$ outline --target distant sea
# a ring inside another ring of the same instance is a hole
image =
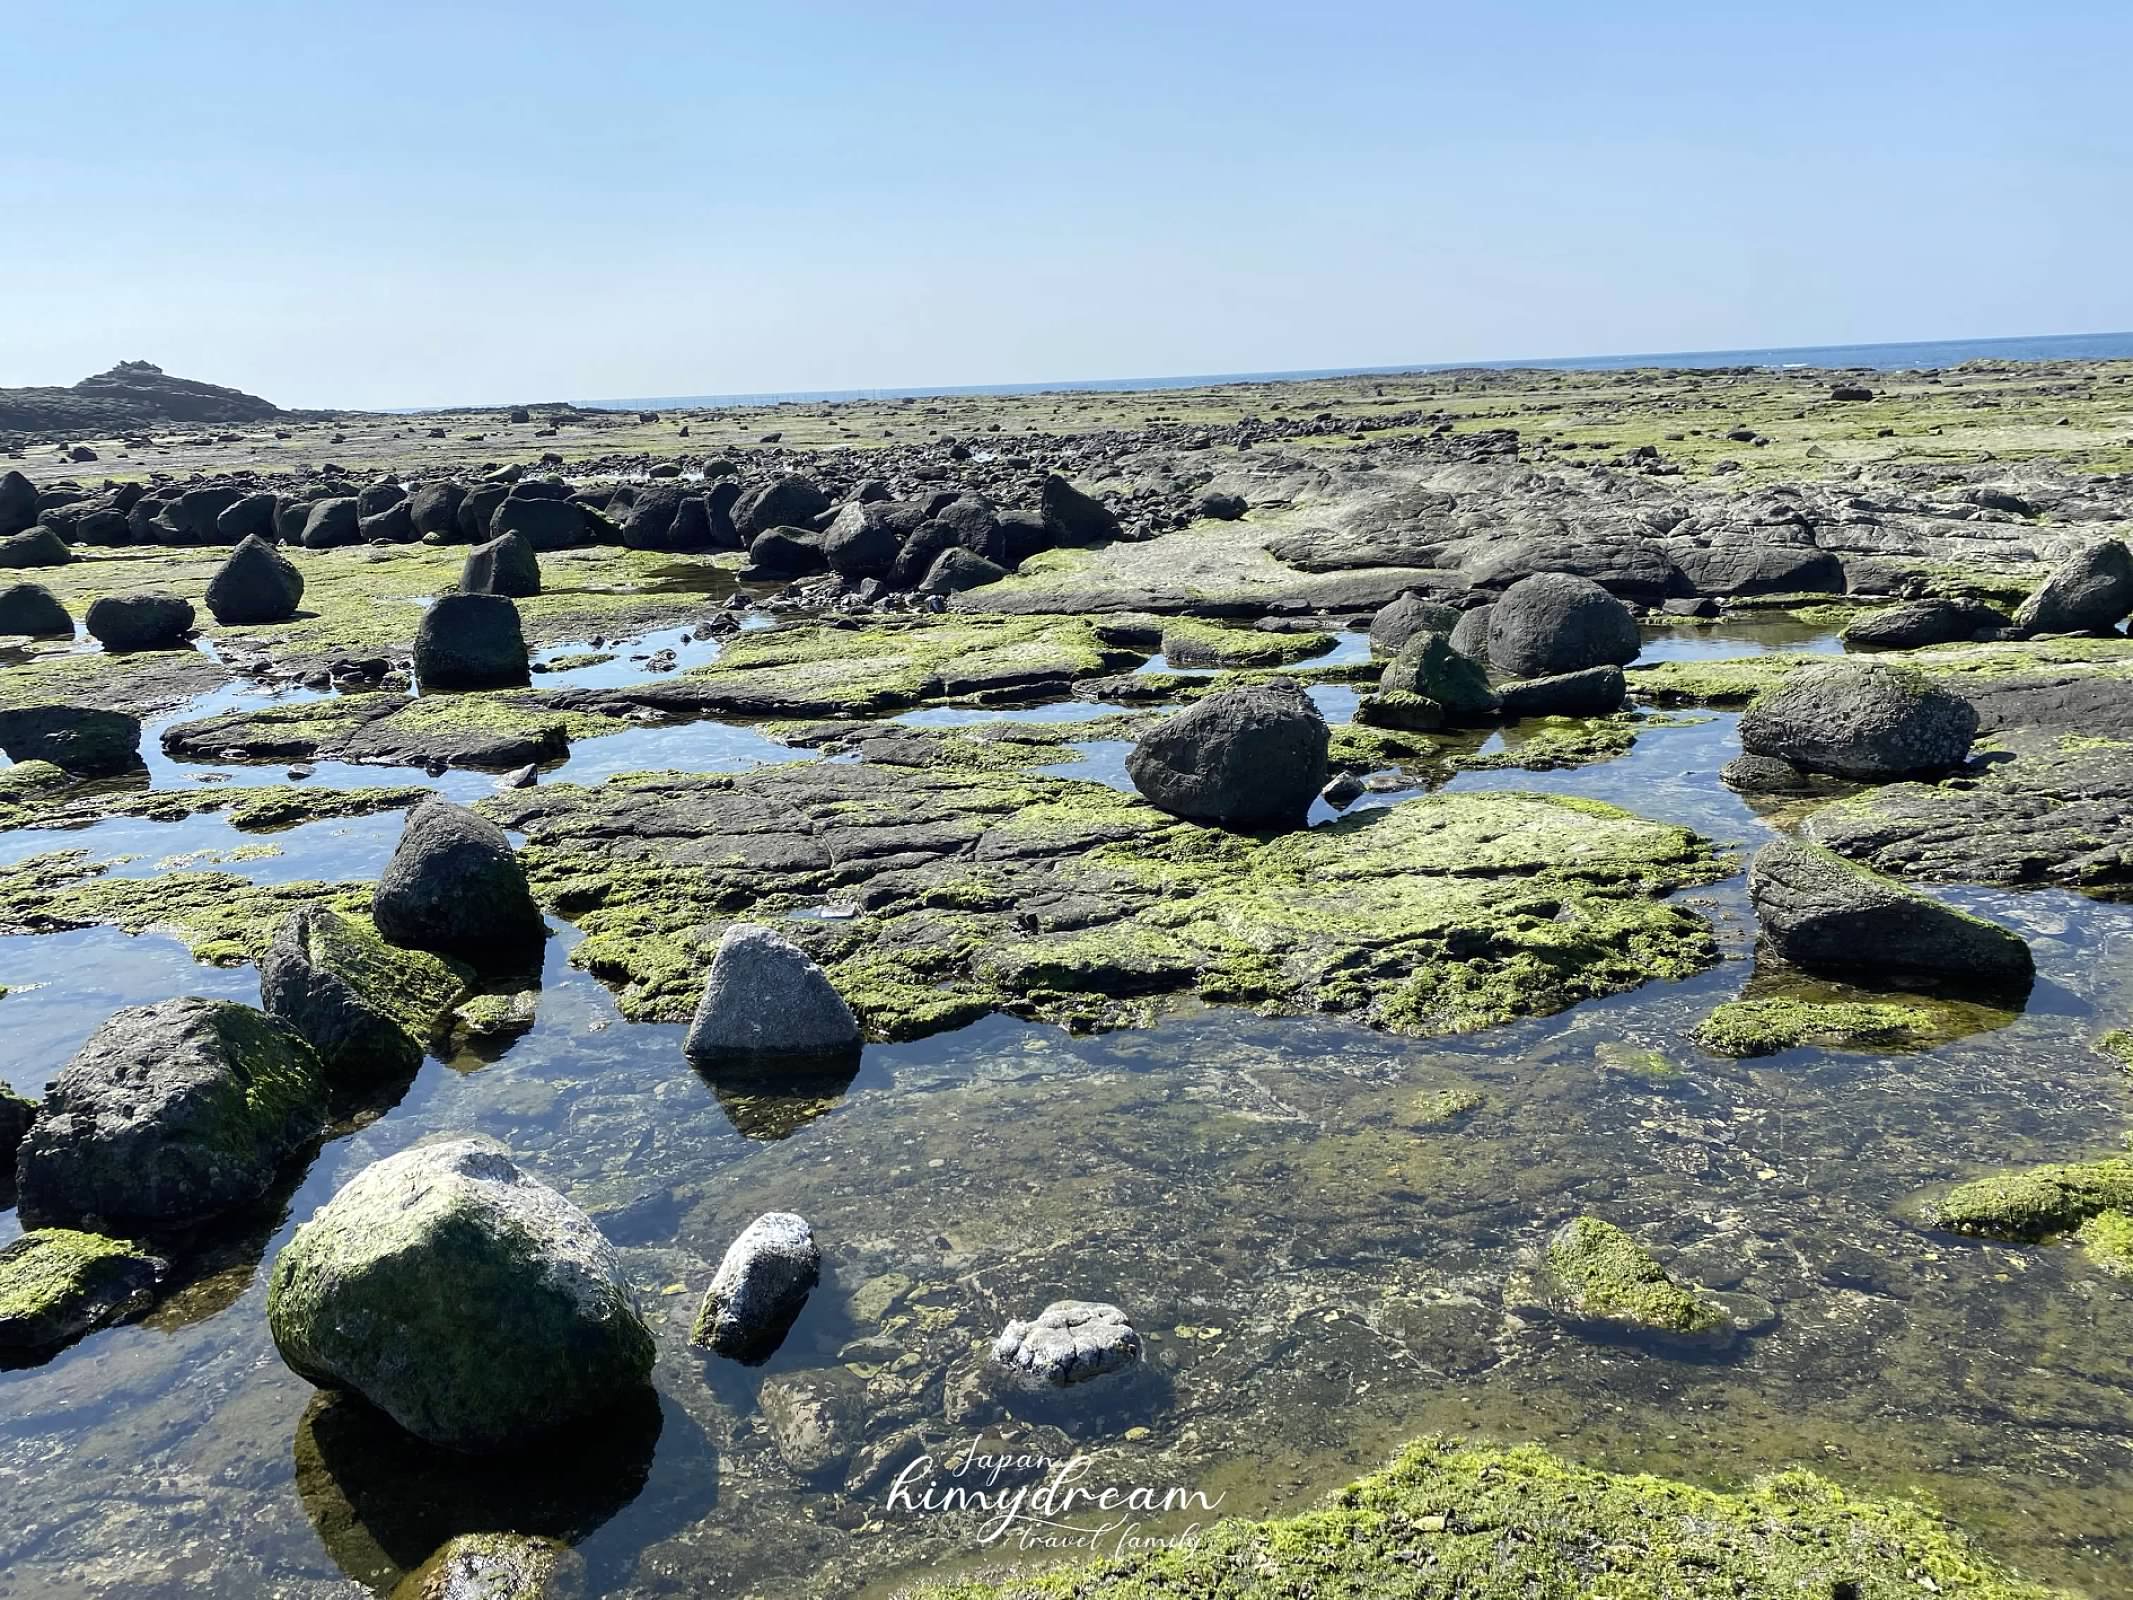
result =
[[[1289,371],[1074,380],[980,385],[621,398],[578,402],[589,408],[614,410],[754,406],[791,402],[817,402],[1085,391],[1141,391],[1198,388],[1216,385],[1467,370],[1526,369],[1617,370],[1651,368],[1794,367],[1891,371],[1948,367],[1975,360],[2133,359],[2133,332],[1869,344],[1427,363]]]

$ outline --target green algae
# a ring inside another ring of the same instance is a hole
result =
[[[218,966],[258,960],[289,913],[302,905],[321,902],[337,910],[367,913],[370,885],[304,882],[257,884],[234,874],[205,871],[172,872],[146,878],[108,876],[108,864],[92,862],[84,850],[63,850],[27,859],[0,870],[0,931],[16,933],[52,932],[94,926],[114,926],[132,935],[161,930],[181,940],[197,960]]]
[[[1950,1231],[2011,1240],[2035,1240],[2071,1231],[2103,1211],[2133,1209],[2133,1158],[2113,1157],[2088,1162],[2047,1164],[2024,1171],[1993,1176],[1959,1185],[1928,1209],[1929,1221]]]
[[[2133,639],[2066,637],[1947,644],[1876,655],[1884,663],[1893,658],[1935,679],[1959,688],[1963,683],[2051,671],[2110,678],[2133,678]],[[1782,683],[1795,669],[1843,659],[1823,654],[1772,652],[1758,655],[1710,660],[1671,660],[1631,666],[1627,673],[1632,692],[1658,705],[1742,706]]]
[[[1320,632],[1274,632],[1180,617],[1164,622],[1160,647],[1170,667],[1228,669],[1277,666],[1302,661],[1327,652],[1335,643],[1331,635]]]
[[[1609,1600],[1719,1600],[1755,1594],[1887,1600],[1928,1592],[1968,1600],[2053,1600],[2055,1591],[2023,1579],[1984,1553],[1925,1502],[1857,1497],[1804,1469],[1770,1474],[1728,1493],[1645,1474],[1614,1474],[1574,1464],[1536,1445],[1499,1447],[1432,1436],[1407,1447],[1391,1465],[1348,1486],[1327,1509],[1265,1521],[1226,1520],[1165,1548],[1124,1553],[1081,1566],[913,1588],[914,1600],[1230,1600],[1279,1595],[1381,1600],[1528,1600],[1536,1597],[1604,1596]]]
[[[0,1250],[0,1349],[38,1349],[53,1346],[103,1323],[145,1308],[164,1263],[124,1241],[63,1227],[33,1229]]]
[[[2129,1072],[2133,1072],[2133,1030],[2120,1028],[2109,1030],[2097,1038],[2094,1044],[2095,1048],[2115,1061]]]
[[[2090,1260],[2109,1274],[2118,1277],[2133,1277],[2133,1210],[2113,1209],[2096,1213],[2082,1223],[2075,1236]]]
[[[1599,718],[1550,717],[1527,719],[1503,729],[1503,748],[1451,754],[1448,764],[1457,770],[1557,770],[1612,760],[1628,752],[1635,743],[1640,719],[1633,713]]]
[[[1678,1284],[1646,1249],[1620,1228],[1597,1217],[1580,1216],[1565,1224],[1551,1239],[1545,1251],[1545,1276],[1551,1299],[1558,1308],[1577,1320],[1616,1323],[1661,1333],[1701,1338],[1728,1333],[1731,1323],[1724,1310]]]
[[[1732,1000],[1717,1007],[1694,1029],[1695,1043],[1713,1054],[1736,1057],[1761,1056],[1808,1045],[1843,1049],[1913,1047],[1929,1042],[1938,1030],[1933,1013],[1917,1006],[1871,1002],[1818,1002],[1776,998]]]

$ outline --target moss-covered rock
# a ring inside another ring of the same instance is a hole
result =
[[[36,1113],[35,1103],[15,1093],[4,1085],[0,1085],[0,1189],[12,1186],[16,1152]]]
[[[655,1351],[632,1288],[611,1247],[580,1209],[521,1170],[494,1140],[472,1138],[416,1147],[364,1168],[300,1228],[273,1263],[266,1312],[276,1345],[292,1369],[320,1386],[353,1390],[421,1439],[466,1451],[496,1451],[595,1415],[633,1395],[649,1379]]]
[[[1551,1238],[1545,1252],[1545,1278],[1557,1312],[1576,1322],[1606,1324],[1707,1343],[1730,1343],[1735,1331],[1725,1309],[1679,1285],[1641,1244],[1620,1228],[1596,1217],[1580,1216],[1564,1224]]]
[[[66,1228],[43,1228],[27,1232],[0,1249],[0,1350],[37,1350],[59,1345],[97,1327],[144,1310],[152,1299],[154,1288],[167,1269],[164,1262],[126,1242]]]
[[[1431,1437],[1411,1446],[1388,1468],[1352,1484],[1326,1510],[1259,1522],[1224,1520],[1191,1542],[1049,1571],[916,1587],[917,1600],[1234,1600],[1306,1595],[1361,1600],[1527,1600],[1537,1597],[1604,1596],[1611,1600],[1734,1600],[1741,1596],[1843,1596],[1887,1600],[1931,1592],[1952,1600],[2053,1600],[2055,1592],[2011,1573],[1922,1503],[1856,1498],[1824,1478],[1799,1470],[1769,1475],[1729,1494],[1649,1475],[1613,1474],[1571,1464],[1534,1445],[1503,1449]]]
[[[1174,668],[1205,668],[1228,669],[1278,666],[1322,654],[1335,644],[1330,635],[1318,632],[1276,632],[1220,624],[1191,618],[1173,618],[1165,622],[1161,635],[1161,651],[1167,663]]]
[[[1930,1040],[1936,1030],[1934,1014],[1920,1007],[1880,1002],[1818,1002],[1780,999],[1741,999],[1719,1005],[1695,1027],[1696,1044],[1714,1054],[1736,1057],[1760,1056],[1808,1045],[1836,1048],[1898,1048],[1918,1046]]]
[[[2078,1228],[2076,1236],[2091,1260],[2107,1272],[2119,1277],[2133,1277],[2133,1210],[2112,1209],[2092,1215]]]
[[[2109,1157],[2097,1161],[2043,1165],[2024,1171],[1983,1178],[1956,1187],[1929,1209],[1930,1219],[1939,1226],[1958,1232],[2015,1240],[2034,1240],[2073,1230],[2103,1211],[2133,1209],[2133,1157]]]
[[[324,906],[306,905],[292,913],[259,963],[263,1008],[290,1023],[312,1043],[330,1076],[337,1081],[365,1082],[412,1073],[470,985],[471,971],[442,957],[386,943],[367,919],[344,916]]]

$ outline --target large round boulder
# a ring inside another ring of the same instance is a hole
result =
[[[2033,633],[2072,633],[2110,631],[2133,613],[2133,554],[2121,540],[2109,539],[2080,551],[2065,559],[2015,611],[2015,625]]]
[[[1369,629],[1369,642],[1374,653],[1396,655],[1417,632],[1436,632],[1450,635],[1461,615],[1454,607],[1407,592],[1383,607],[1373,616]]]
[[[849,578],[885,577],[889,572],[901,548],[905,530],[899,523],[895,503],[884,501],[850,502],[841,508],[821,536],[821,545],[830,568]]]
[[[35,523],[38,510],[39,496],[34,484],[20,472],[11,469],[0,476],[0,537],[12,535],[30,527]]]
[[[77,776],[106,776],[139,768],[140,722],[126,713],[100,709],[59,705],[21,707],[0,713],[0,749],[14,762],[45,761]]]
[[[1642,645],[1637,622],[1627,607],[1593,579],[1562,573],[1538,573],[1515,582],[1491,605],[1485,658],[1491,671],[1510,678],[1537,678],[1582,671],[1595,666],[1624,665],[1634,659]]]
[[[532,544],[517,532],[507,532],[470,550],[463,564],[459,586],[461,593],[497,595],[514,598],[536,596],[541,592],[541,573],[537,554]]]
[[[209,584],[206,597],[208,608],[218,622],[227,626],[248,626],[286,620],[294,615],[304,591],[305,581],[301,571],[275,548],[256,535],[247,535],[234,549]]]
[[[26,531],[0,539],[0,568],[14,569],[64,565],[74,560],[72,550],[57,531],[48,526],[41,525]]]
[[[1117,516],[1101,502],[1077,489],[1062,477],[1055,474],[1046,478],[1040,490],[1040,512],[1057,545],[1091,545],[1118,539],[1122,531]]]
[[[2004,985],[2026,985],[2033,976],[2033,959],[2027,943],[2014,931],[1952,908],[1817,846],[1782,839],[1761,849],[1751,864],[1749,887],[1764,941],[1776,955],[1798,966],[1837,973],[1879,971],[1914,972],[1963,977]]]
[[[741,539],[752,547],[757,536],[776,527],[808,527],[831,506],[827,495],[808,478],[787,474],[739,495],[732,508],[732,520]]]
[[[537,963],[546,928],[522,868],[502,828],[462,806],[435,795],[415,807],[373,893],[372,914],[377,931],[391,943],[460,957],[483,970],[516,971]]]
[[[458,512],[466,492],[461,485],[448,481],[422,485],[409,498],[409,512],[412,529],[419,538],[429,538],[441,543],[452,542],[459,536]]]
[[[684,1041],[684,1052],[695,1062],[710,1064],[790,1059],[809,1064],[860,1049],[861,1033],[853,1014],[819,966],[797,947],[765,926],[741,923],[728,928],[713,959],[704,990]]]
[[[1943,772],[1965,761],[1977,729],[1977,712],[1970,703],[1914,669],[1880,662],[1850,661],[1797,669],[1755,701],[1741,717],[1738,734],[1746,754],[1781,759],[1802,770],[1862,781],[1876,781]]]
[[[516,606],[504,595],[480,593],[442,595],[426,609],[417,631],[413,653],[415,677],[423,689],[478,689],[524,685],[530,681],[530,658]]]
[[[354,1392],[421,1440],[466,1452],[494,1452],[522,1445],[626,1402],[648,1382],[656,1352],[632,1287],[612,1247],[582,1210],[520,1169],[501,1145],[479,1137],[415,1147],[364,1168],[298,1229],[272,1266],[267,1297],[268,1327],[287,1365],[315,1385]]]
[[[489,529],[492,536],[508,533],[520,534],[536,551],[552,551],[578,547],[590,542],[591,530],[583,508],[568,500],[526,497],[520,492],[530,486],[522,485],[505,499],[494,514]]]
[[[132,651],[181,647],[194,629],[195,613],[191,603],[176,595],[160,592],[102,596],[90,604],[84,622],[89,633],[111,651]]]
[[[1239,828],[1288,826],[1301,822],[1327,780],[1330,733],[1322,714],[1300,686],[1282,677],[1209,697],[1165,720],[1140,738],[1126,760],[1128,773],[1139,792],[1163,810],[1193,820]]]
[[[178,1224],[213,1216],[262,1197],[285,1161],[320,1136],[326,1111],[322,1069],[313,1049],[288,1025],[248,1006],[225,1000],[183,998],[119,1010],[103,1023],[55,1078],[17,1154],[17,1181],[23,1213],[62,1222],[94,1217],[123,1222]]]
[[[335,496],[314,502],[307,512],[298,542],[306,549],[321,549],[353,545],[361,541],[360,519],[354,496]]]

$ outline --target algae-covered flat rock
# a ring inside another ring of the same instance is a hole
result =
[[[588,935],[572,958],[616,987],[626,1016],[682,1021],[695,1004],[708,955],[727,924],[857,897],[859,917],[782,924],[821,965],[873,1037],[913,1037],[996,1010],[1093,1026],[1145,1020],[1159,997],[1198,995],[1282,1014],[1338,1010],[1407,1034],[1458,1033],[1703,969],[1718,956],[1707,922],[1665,893],[1727,876],[1726,860],[1694,832],[1581,799],[1513,793],[1442,793],[1269,840],[1197,827],[1104,785],[990,770],[807,762],[730,775],[656,775],[585,788],[552,784],[483,801],[483,809],[528,837],[523,858],[539,895]]]
[[[2070,1231],[2102,1212],[2133,1209],[2133,1158],[2119,1156],[2084,1162],[2058,1163],[1977,1179],[1958,1185],[1929,1208],[1930,1219],[1937,1225],[1957,1232],[2016,1240],[2032,1240]]]
[[[1092,1564],[917,1585],[916,1600],[1144,1600],[1157,1595],[1232,1600],[1278,1594],[1460,1600],[1503,1597],[1608,1595],[1630,1600],[1727,1600],[1737,1596],[1897,1597],[1929,1592],[1954,1600],[2073,1600],[2006,1569],[1919,1500],[1861,1498],[1804,1469],[1776,1473],[1728,1493],[1646,1474],[1616,1474],[1576,1465],[1534,1444],[1506,1448],[1434,1437],[1410,1445],[1389,1467],[1351,1484],[1325,1509],[1267,1521],[1222,1520],[1188,1542],[1112,1555]]]
[[[363,1169],[300,1227],[272,1266],[266,1314],[277,1346],[292,1369],[317,1385],[354,1391],[420,1439],[471,1452],[500,1450],[592,1416],[634,1394],[649,1378],[655,1352],[632,1286],[612,1248],[584,1212],[519,1168],[500,1144],[482,1137],[415,1147]]]
[[[65,1228],[40,1228],[27,1232],[0,1248],[0,1350],[27,1351],[47,1349],[146,1308],[167,1268],[166,1262],[124,1241]]]
[[[323,1070],[312,1048],[290,1026],[253,1008],[222,1000],[184,998],[119,1010],[104,1022],[53,1080],[17,1157],[17,1177],[23,1214],[60,1222],[94,1216],[144,1224],[177,1224],[209,1217],[261,1197],[285,1162],[319,1136],[325,1120]]]
[[[1809,1045],[1845,1049],[1914,1047],[1930,1041],[1936,1029],[1934,1015],[1921,1007],[1885,1002],[1821,1002],[1780,999],[1743,999],[1720,1004],[1696,1026],[1694,1037],[1698,1046],[1715,1054],[1736,1057],[1760,1056]]]
[[[1550,1239],[1543,1256],[1545,1281],[1558,1313],[1575,1322],[1600,1324],[1702,1344],[1726,1345],[1737,1336],[1731,1319],[1723,1307],[1677,1283],[1643,1246],[1621,1228],[1596,1217],[1582,1216],[1565,1223]]]

